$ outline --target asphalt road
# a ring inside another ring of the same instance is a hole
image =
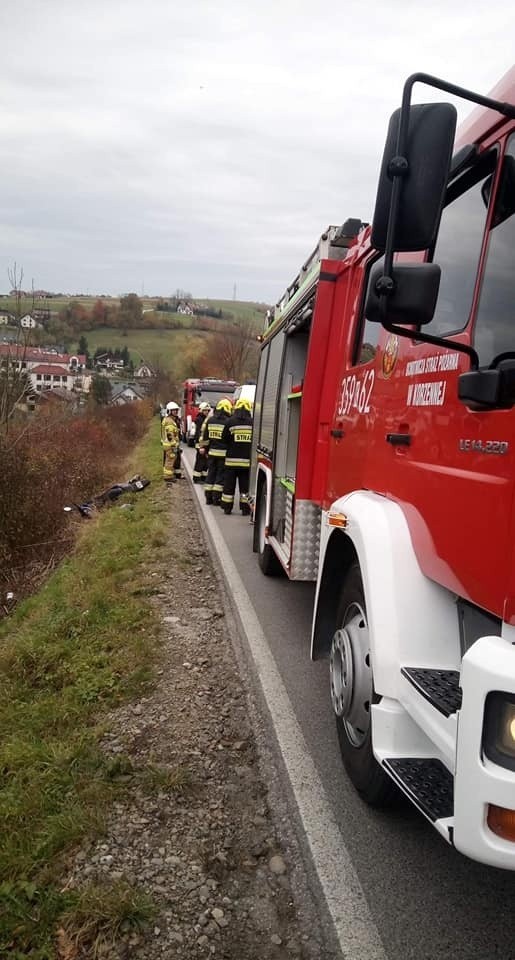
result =
[[[406,802],[393,812],[377,812],[362,803],[350,784],[341,765],[328,692],[328,669],[326,661],[312,663],[308,657],[314,585],[263,577],[252,549],[252,526],[238,512],[226,517],[219,508],[204,508],[214,515],[250,598],[273,655],[333,813],[365,895],[372,918],[383,943],[388,960],[492,960],[515,960],[515,875],[469,861],[445,843],[420,814]]]

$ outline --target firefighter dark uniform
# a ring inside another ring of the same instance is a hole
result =
[[[174,474],[176,479],[182,479],[182,451],[179,443],[176,453],[174,463]]]
[[[221,499],[223,488],[223,479],[226,449],[222,439],[224,427],[232,411],[230,399],[224,398],[217,403],[214,414],[204,422],[200,449],[207,452],[208,464],[207,478],[204,486],[206,503],[218,505]]]
[[[178,412],[178,406],[172,402],[167,405],[167,414],[161,422],[161,443],[163,451],[163,479],[168,483],[174,483],[176,479],[175,472],[175,464],[179,447],[180,436],[177,418],[172,415],[176,407]]]
[[[208,463],[207,454],[201,452],[202,447],[200,442],[202,435],[202,429],[203,425],[212,410],[208,402],[202,402],[199,407],[199,412],[195,420],[195,430],[194,445],[197,452],[192,474],[194,483],[204,483],[207,477]]]
[[[242,399],[236,402],[234,414],[226,421],[222,437],[226,450],[223,492],[221,500],[221,505],[226,514],[230,514],[233,508],[235,491],[237,481],[239,489],[239,506],[243,515],[250,515],[249,497],[249,481],[252,432],[252,417],[250,401]]]

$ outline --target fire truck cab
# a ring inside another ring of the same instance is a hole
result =
[[[399,787],[458,851],[492,865],[515,870],[515,313],[515,70],[486,98],[422,74],[407,80],[402,109],[391,118],[372,225],[354,219],[324,232],[317,248],[279,302],[264,333],[256,394],[252,476],[255,500],[254,546],[263,572],[316,581],[311,656],[329,659],[329,689],[343,761],[353,784],[369,804],[391,804]],[[412,86],[419,81],[480,104],[455,137],[455,108],[448,103],[410,105]]]
[[[195,433],[195,419],[199,412],[199,404],[203,401],[209,402],[213,410],[219,400],[226,396],[231,401],[238,386],[236,381],[211,378],[196,379],[187,379],[183,384],[183,414],[182,418],[183,430],[183,439],[189,446],[193,446]]]

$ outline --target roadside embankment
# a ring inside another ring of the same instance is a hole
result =
[[[0,617],[11,608],[9,593],[15,603],[38,588],[55,565],[73,546],[75,531],[63,509],[63,505],[87,500],[100,491],[105,484],[125,478],[119,471],[124,471],[127,454],[142,437],[147,429],[151,412],[149,404],[144,402],[72,412],[66,407],[62,409],[49,401],[48,407],[42,407],[25,419],[13,420],[7,432],[3,423],[0,432],[0,611]]]
[[[314,930],[302,928],[289,879],[290,865],[271,817],[244,690],[234,659],[219,587],[199,525],[190,488],[186,479],[167,490],[161,485],[158,427],[155,421],[128,468],[151,477],[153,485],[84,523],[75,549],[39,593],[21,605],[0,628],[0,765],[4,774],[0,789],[0,956],[31,958],[133,957],[137,960],[220,956],[234,960],[272,960],[283,957],[325,958]]]

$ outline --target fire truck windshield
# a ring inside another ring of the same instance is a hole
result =
[[[219,400],[225,397],[231,398],[233,393],[233,389],[229,388],[225,390],[206,388],[203,387],[196,390],[196,402],[204,401],[209,402],[212,407],[215,407]]]

